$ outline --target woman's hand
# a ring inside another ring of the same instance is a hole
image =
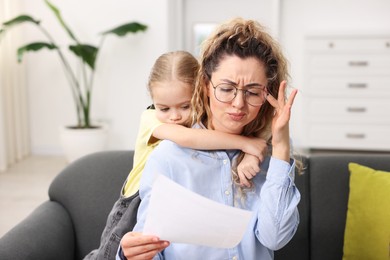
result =
[[[237,167],[237,173],[239,177],[240,183],[243,186],[247,187],[251,187],[251,183],[250,180],[260,171],[260,167],[259,165],[262,160],[250,154],[245,154],[242,160]]]
[[[291,110],[295,97],[297,93],[297,89],[293,89],[287,101],[285,97],[286,81],[282,81],[279,88],[278,99],[276,100],[273,96],[269,95],[267,97],[267,101],[274,107],[275,111],[274,117],[272,121],[272,156],[279,159],[289,162],[290,158],[289,121],[291,114]]]
[[[122,251],[125,257],[129,260],[143,259],[144,260],[152,259],[155,255],[169,246],[169,241],[160,240],[158,237],[150,235],[144,235],[138,232],[129,232],[124,235],[120,243],[122,248]]]

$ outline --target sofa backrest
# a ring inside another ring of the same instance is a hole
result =
[[[360,164],[379,170],[390,171],[390,154],[365,154],[353,153],[349,154],[341,153],[339,154],[320,154],[310,156],[309,161],[310,203],[310,237],[311,245],[310,249],[311,259],[319,260],[342,259],[343,250],[344,232],[346,222],[346,218],[349,190],[349,176],[348,163],[353,162]]]
[[[344,233],[349,191],[349,179],[348,162],[354,162],[368,166],[379,170],[390,171],[390,154],[318,154],[302,159],[306,168],[302,174],[296,174],[295,182],[301,194],[301,201],[298,206],[300,217],[300,224],[294,237],[285,247],[275,253],[275,260],[293,259],[306,260],[313,259],[317,260],[342,259]],[[69,213],[72,219],[76,238],[76,251],[75,259],[81,259],[88,253],[99,246],[101,234],[106,224],[107,217],[114,203],[118,199],[120,190],[125,179],[132,168],[133,160],[133,151],[106,151],[86,156],[74,162],[64,169],[54,180],[49,189],[50,200],[59,202]]]
[[[88,253],[99,246],[100,242],[100,237],[106,223],[107,217],[114,203],[119,197],[121,188],[132,167],[133,161],[133,151],[105,151],[85,156],[67,166],[53,181],[49,189],[49,194],[50,200],[56,201],[63,205],[71,217],[76,237],[75,259],[81,259]]]

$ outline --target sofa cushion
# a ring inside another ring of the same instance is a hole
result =
[[[350,177],[350,187],[346,225],[344,241],[344,253],[343,260],[352,259],[356,260],[361,259],[388,259],[389,255],[390,231],[390,172],[380,171],[354,163],[349,163]]]
[[[390,158],[388,154],[374,153],[370,154],[348,153],[336,153],[332,154],[318,154],[310,156],[309,170],[310,178],[310,207],[311,211],[310,222],[311,259],[321,260],[338,259],[342,259],[345,226],[348,201],[349,187],[349,176],[348,163],[354,162],[378,169],[385,170],[390,170]]]
[[[105,151],[89,155],[79,159],[66,167],[53,181],[49,189],[49,194],[50,200],[60,203],[68,212],[73,222],[73,227],[76,239],[75,244],[75,254],[74,259],[81,259],[92,250],[99,247],[100,239],[101,235],[106,223],[107,217],[115,202],[119,197],[121,188],[132,167],[133,157],[133,152],[129,151]]]

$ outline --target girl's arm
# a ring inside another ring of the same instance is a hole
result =
[[[175,124],[162,124],[153,130],[153,136],[158,139],[166,139],[174,142],[181,146],[196,149],[210,150],[223,149],[238,149],[244,152],[252,155],[262,160],[267,147],[265,140],[255,137],[247,137],[239,135],[224,133],[212,130],[188,128],[184,126]]]

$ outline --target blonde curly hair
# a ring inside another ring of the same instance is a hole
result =
[[[208,129],[214,128],[211,124],[211,112],[207,92],[208,86],[212,73],[216,71],[221,61],[227,56],[236,56],[244,59],[249,57],[257,59],[264,64],[267,81],[267,92],[277,99],[280,83],[288,78],[287,61],[283,55],[280,46],[270,35],[265,28],[256,21],[236,18],[220,25],[202,44],[200,58],[200,66],[192,102],[191,126],[196,123],[205,125]],[[271,136],[271,126],[274,109],[267,101],[261,107],[256,119],[245,126],[241,135],[261,137],[270,142]],[[243,153],[233,167],[233,178],[236,184],[240,181],[236,173],[237,164],[242,160]]]

